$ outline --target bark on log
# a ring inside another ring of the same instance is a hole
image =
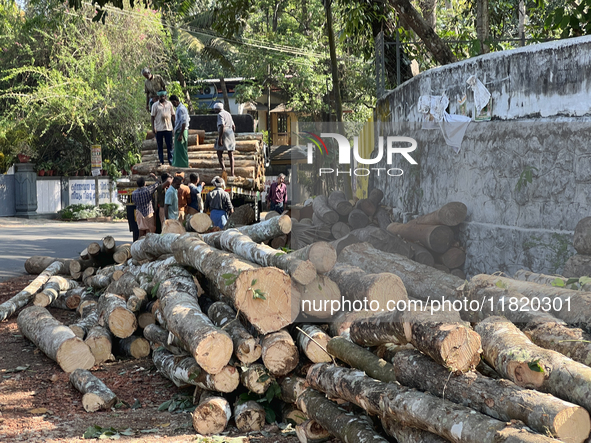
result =
[[[394,368],[391,364],[373,354],[369,351],[353,343],[342,337],[334,337],[328,343],[328,350],[330,354],[346,363],[352,367],[363,371],[372,378],[386,382],[395,382],[396,378]]]
[[[332,236],[336,239],[338,239],[344,237],[349,234],[351,230],[349,226],[348,225],[344,223],[339,221],[332,226],[331,229]]]
[[[396,275],[389,273],[370,274],[357,267],[342,263],[337,263],[333,269],[328,273],[328,277],[338,285],[341,294],[346,300],[353,301],[358,300],[362,302],[366,299],[369,304],[373,301],[377,301],[379,308],[386,308],[388,301],[408,300],[407,293],[401,279]]]
[[[37,277],[30,284],[17,294],[5,302],[0,305],[0,321],[4,321],[18,310],[28,304],[32,300],[35,295],[47,281],[59,271],[62,269],[62,264],[58,261],[51,264]]]
[[[98,261],[93,258],[87,259],[76,259],[70,262],[70,275],[73,277],[78,276],[85,270],[90,267],[98,266]]]
[[[268,267],[260,267],[240,258],[233,254],[216,250],[210,247],[198,238],[189,235],[181,236],[173,245],[174,256],[179,264],[192,266],[213,282],[219,290],[223,301],[229,302],[234,308],[244,314],[249,322],[262,334],[276,331],[286,326],[292,322],[292,305],[291,282],[289,276],[284,272],[276,268]]]
[[[110,283],[105,292],[111,293],[119,295],[127,299],[136,293],[133,291],[140,288],[140,283],[136,280],[136,276],[131,272],[126,272],[120,279],[114,282]]]
[[[53,263],[57,261],[63,265],[57,270],[56,274],[65,275],[70,275],[69,267],[71,262],[74,260],[70,259],[66,259],[56,258],[44,256],[33,256],[27,259],[24,266],[25,270],[28,274],[37,275],[41,274],[45,269]]]
[[[82,319],[75,323],[68,325],[74,334],[82,340],[86,337],[88,333],[94,326],[98,324],[98,312],[96,308],[96,301],[93,306]]]
[[[398,352],[393,361],[397,380],[403,385],[433,394],[473,409],[502,421],[521,420],[532,429],[543,434],[547,433],[563,441],[582,443],[588,436],[591,429],[591,422],[588,412],[582,407],[560,400],[553,396],[522,388],[506,380],[494,380],[474,372],[450,375],[447,370],[416,350]]]
[[[328,362],[333,361],[327,350],[327,345],[330,339],[330,338],[324,331],[313,325],[302,324],[299,327],[297,334],[297,342],[300,349],[313,363]]]
[[[459,268],[455,268],[450,270],[450,274],[463,280],[467,279],[466,278],[466,275],[463,270]]]
[[[178,238],[179,234],[166,234],[161,235],[149,233],[146,236],[133,243],[131,249],[132,258],[137,262],[141,262],[149,259],[150,261],[158,259],[160,256],[172,253],[172,243]]]
[[[256,243],[260,243],[274,238],[281,235],[290,233],[292,227],[291,218],[287,215],[283,215],[253,225],[245,226],[238,228],[239,231],[252,239]],[[203,235],[203,240],[209,245],[218,249],[221,249],[219,240],[224,231],[220,231],[218,232],[210,233]]]
[[[75,288],[65,292],[61,292],[55,300],[53,300],[49,306],[52,308],[67,310],[75,310],[78,306],[80,302],[81,298],[81,293],[83,296],[87,288]]]
[[[135,313],[139,312],[147,305],[148,301],[148,295],[146,291],[139,287],[137,287],[132,290],[133,295],[130,296],[127,300],[127,308],[131,311]]]
[[[355,209],[361,210],[364,213],[369,217],[373,216],[377,210],[377,206],[372,200],[368,199],[361,199],[357,201],[355,205]]]
[[[359,243],[359,239],[353,234],[351,233],[346,236],[329,243],[335,250],[338,256],[344,248],[352,244],[354,244]]]
[[[387,442],[387,440],[380,436],[373,428],[369,419],[361,416],[349,413],[337,406],[337,404],[329,400],[321,393],[312,389],[308,389],[298,398],[297,405],[309,418],[315,421],[333,435],[345,442],[352,443]]]
[[[247,236],[235,229],[231,229],[224,232],[220,238],[220,244],[223,249],[234,253],[243,258],[259,265],[268,267],[273,266],[285,271],[297,282],[304,285],[311,283],[316,276],[316,268],[312,262],[308,260],[304,261],[291,254],[280,252],[268,246],[259,244],[253,241]]]
[[[286,235],[282,235],[271,240],[269,244],[271,248],[276,250],[282,248],[286,246],[288,241],[288,236]]]
[[[234,354],[238,360],[247,365],[254,362],[260,358],[262,350],[259,340],[254,338],[241,323],[236,312],[228,305],[222,302],[214,302],[208,310],[208,316],[216,327],[221,328],[228,333],[232,340],[233,344],[233,350]]]
[[[584,255],[591,255],[591,217],[585,217],[578,222],[575,228],[573,243],[574,248],[579,254]]]
[[[296,426],[296,434],[300,443],[321,443],[330,440],[333,436],[319,424],[315,421],[309,419]]]
[[[591,256],[585,255],[575,254],[568,259],[564,267],[563,275],[568,278],[579,278],[583,276],[591,276]]]
[[[95,412],[99,410],[108,410],[116,403],[117,397],[103,382],[87,370],[81,369],[77,369],[70,374],[69,378],[70,382],[77,390],[83,394],[82,400],[82,404],[86,412]]]
[[[490,317],[477,324],[476,329],[482,339],[483,355],[485,359],[502,377],[507,378],[520,386],[546,392],[570,402],[577,404],[591,411],[591,368],[568,358],[554,351],[543,349],[533,344],[519,329],[506,319],[499,317]]]
[[[145,338],[137,336],[131,336],[124,339],[120,340],[117,347],[120,355],[137,359],[147,357],[150,353],[150,344]]]
[[[320,218],[321,221],[326,224],[331,225],[335,223],[339,220],[339,214],[330,207],[327,197],[323,195],[320,195],[313,199],[313,210],[315,215]]]
[[[260,140],[242,140],[238,139],[236,143],[236,152],[254,152],[258,150],[260,146]],[[188,140],[189,146],[190,146],[199,151],[207,151],[214,152],[214,143],[208,143],[208,139],[204,137],[204,143],[196,144],[198,138],[198,134],[190,134]],[[145,140],[142,144],[142,151],[150,151],[157,150],[157,144],[155,138],[150,140]]]
[[[107,236],[102,239],[101,252],[104,254],[109,254],[113,255],[116,249],[116,243],[115,239],[111,236]]]
[[[289,253],[292,257],[311,261],[314,265],[318,273],[325,274],[333,268],[337,259],[336,249],[328,243],[324,242],[316,242],[312,244],[296,251]]]
[[[438,270],[447,274],[451,274],[451,273],[450,269],[446,266],[442,264],[437,264],[437,263],[433,265],[434,268]]]
[[[335,211],[341,216],[348,216],[351,211],[352,211],[353,207],[347,199],[345,193],[342,191],[333,191],[328,197],[328,203],[329,207]]]
[[[451,245],[454,239],[453,231],[448,227],[443,225],[431,226],[433,225],[413,224],[409,223],[405,224],[395,223],[391,223],[387,229],[389,233],[399,235],[406,240],[414,242],[418,242],[430,250],[436,253],[441,254],[447,251]]]
[[[188,345],[192,355],[200,366],[209,373],[217,374],[227,365],[231,357],[233,348],[232,340],[226,332],[215,326],[211,321],[201,310],[198,303],[197,289],[190,274],[184,268],[177,266],[164,266],[159,268],[154,277],[156,284],[160,283],[157,294],[160,301],[160,309],[167,325],[167,329]]]
[[[90,369],[94,364],[94,358],[90,350],[86,344],[73,333],[71,329],[61,323],[50,314],[45,308],[36,306],[31,306],[22,311],[17,318],[17,322],[20,332],[38,347],[47,356],[58,363],[64,372],[69,373],[78,368],[85,369]]]
[[[301,424],[309,418],[302,411],[297,408],[292,404],[283,404],[281,410],[281,417],[282,423],[290,423],[294,426]]]
[[[89,348],[95,359],[95,365],[99,365],[113,358],[112,351],[112,336],[108,329],[100,326],[93,326],[89,331],[84,341]]]
[[[255,213],[253,207],[249,204],[244,204],[237,207],[232,214],[228,217],[228,227],[230,228],[248,225],[255,223]]]
[[[60,293],[66,291],[73,289],[78,288],[78,283],[73,280],[68,279],[58,276],[51,276],[45,285],[42,292],[36,294],[33,303],[34,305],[44,307],[48,306],[58,298]]]
[[[279,376],[288,375],[297,365],[299,361],[299,357],[297,348],[290,334],[284,330],[269,334],[264,337],[262,341],[262,359],[265,366],[272,375]]]
[[[113,258],[116,263],[121,264],[125,263],[130,257],[131,259],[131,243],[130,245],[129,243],[118,246],[113,255]]]
[[[361,310],[363,311],[350,311],[352,312],[342,311],[334,316],[329,324],[329,329],[330,335],[334,337],[339,336],[343,336],[349,339],[349,333],[350,327],[353,321],[357,319],[369,317],[375,314],[370,311]]]
[[[219,172],[214,169],[208,169],[200,168],[199,162],[193,162],[189,161],[189,168],[174,168],[167,165],[159,167],[158,162],[147,162],[134,165],[132,169],[133,174],[130,180],[135,181],[138,175],[141,176],[147,176],[152,172],[158,175],[162,174],[164,172],[172,173],[177,171],[186,172],[190,171],[199,174],[201,180],[209,184]],[[245,179],[256,179],[255,169],[254,165],[249,167],[239,167],[235,168],[235,176]]]
[[[194,385],[206,390],[225,393],[232,392],[238,387],[239,381],[239,375],[237,369],[231,366],[226,366],[217,374],[209,374],[199,366],[193,357],[186,355],[175,355],[164,349],[158,349],[153,351],[153,360],[159,372],[174,383],[178,387],[182,387],[190,385]]]
[[[302,392],[306,389],[306,382],[305,378],[289,376],[282,379],[280,383],[281,393],[281,400],[287,403],[296,403],[297,399]]]
[[[181,222],[177,220],[167,219],[162,227],[162,234],[176,234],[181,235],[186,233],[187,232],[185,228]]]
[[[382,190],[375,188],[371,190],[369,194],[368,199],[372,201],[375,205],[377,208],[381,204],[384,194]]]
[[[248,432],[259,431],[264,427],[265,421],[265,409],[258,403],[251,400],[236,405],[234,409],[234,417],[236,426],[240,432],[244,433]]]
[[[398,422],[390,417],[381,417],[381,423],[383,428],[387,435],[394,437],[398,443],[447,443],[449,441],[432,433],[423,430],[402,425]]]
[[[103,275],[95,275],[86,279],[82,278],[84,283],[88,288],[88,286],[92,287],[96,289],[103,289],[107,287],[111,283],[111,279],[109,276]]]
[[[348,224],[353,230],[365,228],[367,226],[368,226],[370,221],[368,216],[364,212],[359,209],[354,209],[349,213],[348,220]]]
[[[480,337],[471,329],[469,324],[463,323],[455,311],[431,313],[428,309],[423,311],[409,309],[405,311],[398,311],[380,313],[370,317],[353,321],[350,330],[351,341],[363,346],[374,346],[391,342],[394,337],[402,344],[410,343],[417,349],[429,356],[438,363],[453,371],[459,371],[464,372],[474,368],[480,360],[481,344]]]
[[[186,219],[185,226],[187,232],[192,232],[203,233],[207,231],[211,227],[212,223],[211,219],[208,214],[202,213],[197,213],[195,214],[189,214]]]
[[[569,328],[562,324],[553,322],[547,322],[545,323],[536,323],[525,327],[524,332],[531,341],[538,346],[558,352],[580,363],[591,366],[591,336],[584,333],[580,328]]]
[[[375,226],[367,226],[366,228],[353,230],[352,233],[362,242],[368,242],[378,249],[386,252],[399,254],[406,257],[411,257],[412,253],[411,248],[411,243],[407,242],[397,235],[394,235]]]
[[[183,343],[173,334],[166,330],[155,324],[148,324],[143,330],[143,334],[146,339],[155,345],[164,346],[170,353],[177,355],[188,352],[186,349],[187,345]]]
[[[108,328],[115,337],[124,338],[131,336],[137,328],[137,320],[133,312],[129,311],[126,306],[126,302],[124,298],[115,294],[105,293],[99,298],[97,309],[99,317],[99,324]]]
[[[264,394],[275,380],[270,374],[268,374],[265,368],[262,364],[253,364],[243,369],[240,378],[242,385],[250,391],[260,395]]]
[[[513,277],[515,280],[526,281],[541,284],[548,286],[558,286],[565,287],[569,289],[580,289],[588,293],[591,289],[591,285],[587,284],[587,285],[580,286],[579,282],[573,283],[566,285],[568,279],[561,275],[549,275],[536,273],[522,269],[516,272]]]
[[[433,267],[435,264],[435,259],[433,255],[429,250],[417,244],[414,243],[410,245],[412,255],[411,256],[412,260],[427,266]]]
[[[230,405],[228,401],[222,397],[218,396],[214,396],[209,393],[204,392],[201,396],[199,403],[192,414],[192,419],[193,427],[198,434],[207,435],[223,433],[232,415]]]
[[[373,218],[374,222],[377,222],[378,226],[383,230],[387,230],[387,227],[392,221],[390,217],[390,213],[389,210],[387,210],[381,207],[379,207],[375,214]]]
[[[433,225],[457,226],[465,220],[467,213],[467,209],[466,205],[460,202],[450,202],[434,212],[421,216],[408,223],[414,224]]]
[[[436,261],[446,266],[447,268],[452,269],[461,267],[465,263],[466,257],[466,253],[461,249],[457,247],[451,247],[445,252],[440,256],[436,257]]]
[[[341,293],[337,284],[328,277],[320,274],[309,284],[304,286],[300,285],[295,285],[292,290],[292,294],[296,294],[299,301],[298,309],[303,313],[310,317],[318,319],[328,319],[333,313],[330,311],[336,306],[335,303],[341,303],[342,299]]]

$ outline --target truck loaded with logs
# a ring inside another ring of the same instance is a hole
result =
[[[522,271],[513,278],[495,275],[476,275],[467,280],[433,266],[437,258],[451,265],[461,262],[458,251],[443,258],[454,242],[453,228],[466,219],[467,207],[456,201],[403,225],[392,222],[376,190],[366,202],[349,202],[340,193],[314,199],[311,225],[298,216],[277,215],[264,221],[212,233],[150,234],[130,245],[116,245],[110,237],[89,245],[80,258],[30,257],[25,269],[36,276],[30,285],[0,306],[0,321],[18,312],[19,331],[68,374],[87,412],[109,409],[117,399],[117,389],[97,367],[117,355],[126,358],[151,358],[160,375],[179,387],[194,389],[194,410],[189,421],[198,434],[215,436],[233,427],[244,433],[263,430],[266,422],[292,423],[299,442],[325,441],[333,437],[348,443],[388,442],[521,443],[587,443],[591,429],[591,292],[553,286],[549,277]],[[393,301],[397,309],[346,309],[334,315],[304,308],[319,300],[369,301],[382,307]],[[52,308],[76,310],[79,318],[69,325],[61,324],[51,313]],[[269,247],[273,239],[291,234],[300,247],[294,250]],[[521,309],[536,299],[562,300],[546,309]],[[327,237],[339,221],[342,225],[334,232],[351,231],[335,240]],[[462,308],[482,299],[488,301],[476,310]],[[452,307],[432,309],[446,299]],[[434,262],[422,258],[428,251]]]

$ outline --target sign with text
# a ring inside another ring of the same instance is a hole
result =
[[[69,179],[69,204],[86,204],[95,205],[95,179]],[[111,200],[109,192],[109,179],[99,179],[99,204],[110,203]]]
[[[91,148],[91,169],[102,169],[102,157],[101,146],[99,145],[92,145]]]

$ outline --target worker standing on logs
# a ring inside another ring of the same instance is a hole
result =
[[[172,180],[171,184],[168,188],[165,195],[165,201],[164,210],[166,219],[177,220],[179,215],[178,202],[178,189],[180,188],[182,181],[182,177],[176,175]]]
[[[214,148],[216,149],[219,162],[223,173],[226,169],[223,160],[223,152],[227,150],[230,162],[230,176],[234,176],[234,160],[233,153],[236,147],[235,134],[234,136],[235,126],[231,114],[223,109],[223,103],[216,103],[214,106],[214,110],[217,114],[217,127],[219,136],[215,143]]]
[[[159,180],[155,183],[149,186],[145,186],[145,181],[144,177],[140,177],[137,181],[138,188],[132,194],[132,201],[136,206],[135,215],[139,230],[139,238],[145,236],[148,232],[152,233],[156,233],[156,226],[152,201],[152,197],[160,182]],[[150,176],[156,179],[158,178],[151,172]]]
[[[208,193],[206,199],[204,207],[205,211],[209,210],[211,211],[210,215],[213,225],[223,229],[227,222],[228,216],[234,212],[233,206],[231,202],[229,194],[224,190],[225,184],[224,180],[220,177],[216,176],[211,183],[216,187],[216,189]]]
[[[285,181],[286,176],[282,173],[280,173],[275,182],[271,184],[269,192],[267,195],[267,201],[270,205],[269,209],[272,211],[275,211],[281,215],[286,208],[287,202],[287,187]]]
[[[152,105],[156,102],[151,98],[157,95],[159,91],[166,91],[166,85],[163,79],[160,75],[154,75],[151,73],[149,68],[145,67],[141,72],[145,79],[146,107],[148,112],[151,112]]]
[[[157,143],[159,160],[161,167],[164,163],[163,154],[163,141],[166,141],[167,151],[167,156],[169,164],[172,165],[173,155],[173,128],[175,124],[175,117],[172,104],[166,99],[167,92],[164,90],[158,92],[159,101],[152,106],[151,111],[152,130],[155,134]]]
[[[202,191],[205,184],[204,182],[199,183],[199,175],[195,173],[191,173],[189,177],[190,183],[189,182],[190,194],[190,202],[186,209],[187,215],[191,214],[202,213],[203,211],[203,201],[200,195]]]
[[[186,107],[182,104],[176,95],[172,95],[170,98],[171,103],[176,109],[174,132],[174,155],[172,164],[174,167],[187,168],[189,167],[188,151],[188,133],[190,117]]]

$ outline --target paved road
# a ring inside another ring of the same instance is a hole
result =
[[[68,222],[43,221],[37,220],[31,221],[12,218],[0,218],[0,281],[16,276],[24,274],[24,262],[32,255],[44,255],[62,258],[74,258],[93,241],[98,241],[109,234],[114,237],[118,243],[132,242],[132,235],[129,231],[127,222],[98,223],[86,222]]]

